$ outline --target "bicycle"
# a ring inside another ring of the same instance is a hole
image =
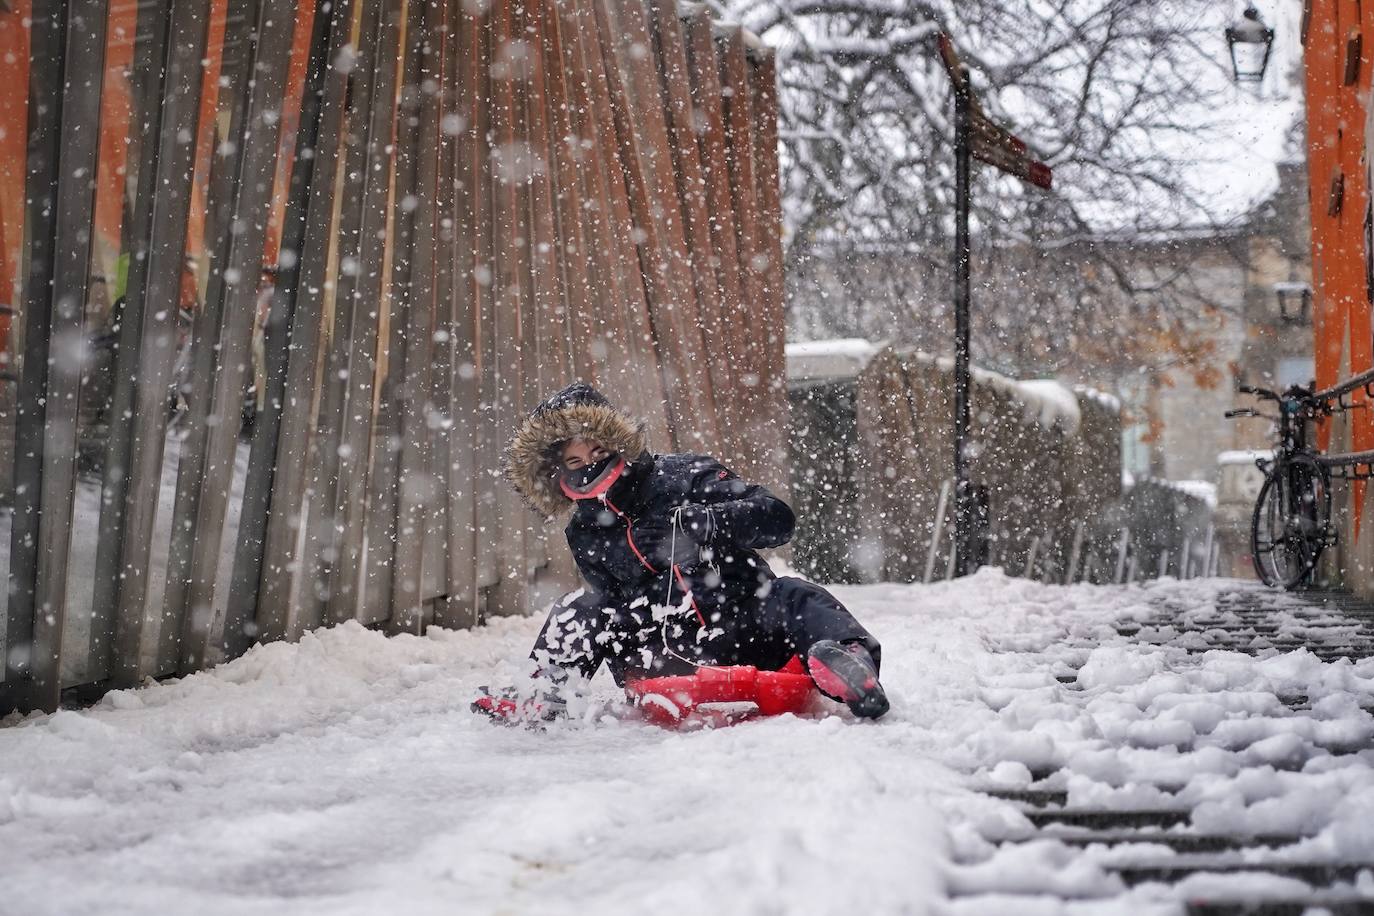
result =
[[[1319,452],[1308,444],[1308,424],[1330,413],[1327,403],[1302,386],[1292,385],[1281,394],[1268,389],[1240,384],[1238,390],[1264,401],[1273,401],[1279,408],[1277,417],[1250,407],[1225,411],[1226,418],[1259,417],[1274,420],[1277,425],[1277,443],[1272,459],[1259,458],[1255,464],[1267,475],[1257,497],[1251,521],[1251,553],[1255,571],[1263,584],[1290,590],[1310,580],[1324,548],[1335,544],[1335,529],[1330,520],[1331,500],[1331,471]]]

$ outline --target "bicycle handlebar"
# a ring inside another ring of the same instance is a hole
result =
[[[1276,401],[1280,400],[1280,395],[1272,390],[1244,384],[1239,384],[1236,389],[1241,393],[1253,395],[1262,399],[1267,399]]]

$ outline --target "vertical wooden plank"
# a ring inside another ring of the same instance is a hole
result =
[[[297,565],[293,581],[284,593],[289,599],[284,638],[293,638],[321,623],[331,587],[330,572],[337,557],[336,493],[338,486],[340,434],[347,394],[352,337],[352,302],[361,271],[357,255],[363,230],[365,194],[372,172],[370,156],[376,143],[372,131],[372,101],[377,77],[384,65],[377,58],[387,56],[378,48],[386,0],[361,0],[350,34],[349,76],[346,91],[346,110],[340,138],[344,162],[337,178],[335,225],[331,225],[335,263],[327,279],[332,280],[332,295],[326,294],[324,312],[324,361],[310,430],[305,495],[300,524]]]
[[[514,433],[531,396],[521,354],[526,353],[533,369],[534,353],[526,314],[522,314],[529,284],[526,185],[529,151],[520,132],[524,111],[517,92],[527,63],[527,50],[514,8],[518,0],[494,0],[491,13],[492,149],[492,192],[494,275],[494,307],[495,387],[496,445],[503,449]],[[509,487],[502,485],[497,494],[502,552],[498,558],[499,580],[491,592],[488,612],[499,615],[526,613],[529,574],[527,511]]]
[[[244,71],[252,75],[243,101],[242,134],[233,140],[238,149],[230,217],[233,230],[228,233],[218,311],[219,325],[214,334],[213,380],[206,405],[193,405],[207,426],[192,428],[190,438],[203,438],[203,468],[188,467],[196,492],[187,494],[180,530],[189,530],[195,538],[190,551],[189,587],[179,607],[169,603],[164,610],[163,630],[181,630],[179,669],[184,673],[202,667],[212,628],[215,589],[229,583],[216,583],[241,423],[243,394],[249,371],[254,320],[278,146],[277,117],[282,105],[289,56],[293,40],[294,0],[262,0],[253,29],[256,39]]]
[[[333,295],[328,298],[326,352],[309,457],[306,509],[301,524],[303,538],[295,587],[289,591],[291,601],[286,638],[295,638],[305,630],[322,622],[332,586],[332,571],[338,556],[337,492],[339,485],[341,431],[347,398],[353,340],[354,299],[363,269],[359,256],[363,233],[369,181],[375,181],[373,159],[377,146],[390,141],[374,136],[373,100],[380,74],[395,61],[380,45],[385,11],[393,0],[362,0],[354,34],[346,120],[342,136],[345,160],[339,183]]]
[[[456,155],[462,117],[457,110],[457,77],[459,38],[459,0],[446,0],[440,35],[440,64],[434,76],[438,86],[439,159],[436,178],[434,276],[434,294],[432,334],[433,359],[427,418],[431,434],[427,466],[435,496],[426,508],[424,540],[426,555],[421,582],[421,601],[433,601],[434,622],[451,625],[448,619],[450,587],[450,497],[446,483],[454,448],[455,414],[454,410],[455,334],[454,324],[456,259],[454,248],[457,226]]]
[[[758,238],[759,221],[754,170],[753,120],[744,31],[737,27],[726,30],[722,52],[722,80],[726,126],[727,157],[735,219],[737,256],[744,303],[749,316],[747,327],[756,329],[764,296],[761,270],[755,268],[760,254]],[[752,407],[737,418],[741,439],[747,450],[743,464],[750,476],[761,477],[768,438],[767,424],[773,419],[760,395],[762,352],[755,330],[743,336],[738,354],[741,404]]]
[[[314,572],[314,558],[306,554],[309,526],[307,483],[317,440],[313,434],[319,393],[316,388],[324,346],[324,326],[330,249],[335,235],[335,191],[341,159],[353,153],[339,150],[347,127],[349,90],[360,56],[351,42],[355,19],[368,7],[379,7],[379,0],[336,0],[327,17],[322,7],[316,12],[320,22],[329,19],[328,71],[311,69],[310,80],[323,79],[317,137],[311,143],[304,128],[299,139],[293,176],[293,191],[305,197],[306,212],[294,226],[301,233],[299,241],[283,239],[283,248],[296,254],[295,266],[281,273],[268,331],[289,322],[284,384],[277,395],[275,372],[269,371],[269,416],[280,396],[281,427],[276,443],[269,443],[270,426],[256,431],[249,468],[272,469],[271,504],[267,521],[255,623],[246,604],[232,604],[226,622],[226,651],[231,657],[243,651],[256,635],[266,642],[297,632],[295,620],[304,602],[300,589],[310,590],[313,584],[302,581]],[[295,303],[287,318],[279,306],[294,294]],[[279,337],[272,337],[268,353],[279,353]],[[238,564],[241,570],[251,559]]]
[[[586,74],[585,79],[573,81],[574,97],[588,114],[587,135],[593,142],[587,153],[593,163],[607,163],[604,169],[589,164],[586,172],[589,200],[601,202],[589,222],[594,233],[607,232],[606,247],[593,235],[593,252],[610,251],[613,255],[604,265],[617,284],[626,307],[627,331],[624,339],[629,352],[629,369],[622,374],[620,392],[626,404],[648,419],[651,441],[666,449],[679,448],[668,375],[658,360],[643,265],[639,250],[642,246],[630,201],[630,161],[624,158],[611,98],[619,85],[618,77],[613,82],[595,0],[569,0],[577,3],[573,29],[578,39],[575,47],[578,73]],[[641,391],[650,395],[641,399]]]
[[[175,355],[177,312],[186,240],[194,146],[181,138],[196,135],[199,110],[200,69],[209,17],[205,6],[192,0],[172,0],[168,37],[161,62],[161,80],[151,79],[150,88],[161,101],[140,169],[149,170],[149,199],[136,201],[135,225],[146,240],[146,257],[132,259],[124,319],[136,325],[137,344],[126,352],[121,345],[120,363],[133,369],[132,413],[126,455],[112,455],[106,470],[107,493],[123,505],[121,529],[108,545],[118,558],[113,591],[117,593],[112,681],[119,686],[135,685],[149,673],[153,648],[145,622],[153,529],[161,479],[168,394]]]
[[[605,376],[607,348],[592,326],[593,311],[619,312],[614,300],[593,304],[589,283],[581,177],[572,156],[582,154],[580,143],[571,137],[569,105],[555,2],[535,0],[528,26],[532,49],[529,92],[526,100],[531,145],[544,166],[533,179],[531,201],[533,286],[539,325],[539,397],[576,379],[598,382]],[[553,525],[545,524],[537,528],[540,568],[534,579],[533,605],[541,606],[555,599],[577,577],[571,559]]]
[[[589,280],[595,312],[587,317],[594,340],[606,344],[606,373],[599,379],[613,399],[647,422],[650,441],[665,449],[672,447],[667,397],[654,349],[646,295],[637,252],[619,152],[594,14],[582,0],[555,0],[565,71],[573,75],[569,81],[569,125],[581,153],[572,157],[581,177],[584,202],[581,211],[590,257]]]
[[[29,276],[23,294],[21,358],[16,408],[13,471],[15,502],[12,519],[4,666],[5,693],[0,695],[1,713],[16,708],[44,707],[52,690],[51,661],[34,659],[43,469],[43,446],[50,329],[52,318],[51,290],[55,281],[59,251],[57,216],[60,168],[64,67],[67,23],[58,4],[47,7],[40,4],[33,7],[29,38],[30,55],[24,223],[28,241]],[[33,684],[36,677],[42,677],[42,687]]]
[[[550,148],[550,122],[547,108],[549,75],[545,68],[546,52],[545,32],[548,28],[551,11],[546,0],[526,0],[529,69],[524,94],[525,114],[532,167],[529,184],[529,203],[531,287],[536,341],[534,391],[539,398],[572,380],[572,342],[567,308],[561,287],[554,208],[553,180],[555,161]]]
[[[656,351],[667,378],[671,413],[679,448],[712,452],[717,440],[709,378],[704,367],[702,334],[695,320],[697,312],[691,278],[691,267],[681,224],[679,203],[664,204],[665,197],[677,197],[665,117],[656,91],[657,79],[649,53],[650,41],[637,0],[594,0],[611,100],[635,225],[643,239],[638,248],[649,300]],[[655,90],[646,100],[646,88]]]
[[[125,305],[119,326],[109,416],[116,421],[110,424],[104,458],[94,580],[92,584],[92,616],[90,643],[92,659],[101,659],[96,665],[108,674],[116,656],[117,607],[120,582],[120,543],[124,528],[128,462],[133,431],[131,422],[138,379],[137,362],[143,327],[142,310],[128,307],[134,291],[145,287],[150,248],[153,195],[157,187],[157,135],[161,109],[162,67],[171,30],[171,0],[139,7],[136,18],[133,78],[135,89],[130,120],[126,186],[131,187],[132,213],[121,223],[121,248],[129,254]]]
[[[26,191],[29,202],[29,275],[26,289],[24,359],[18,396],[20,411],[16,427],[15,487],[10,570],[10,615],[31,625],[29,634],[11,632],[6,644],[5,681],[20,673],[28,676],[25,694],[15,705],[54,711],[60,701],[62,632],[66,619],[66,564],[70,549],[75,479],[75,456],[84,312],[90,260],[107,12],[105,0],[39,1],[32,9],[29,144]],[[18,650],[28,636],[27,653]]]
[[[33,680],[46,709],[56,709],[63,684],[62,646],[64,625],[70,613],[84,605],[67,601],[74,516],[79,399],[86,344],[86,308],[95,219],[95,179],[97,174],[108,16],[107,0],[74,0],[61,6],[67,18],[61,107],[62,134],[58,162],[56,212],[57,219],[52,278],[46,389],[43,408],[42,487],[34,602]],[[23,503],[16,492],[14,514],[18,518]]]
[[[447,495],[447,598],[435,621],[444,626],[476,625],[481,619],[480,582],[492,583],[496,572],[491,537],[478,537],[479,507],[483,521],[493,519],[494,479],[485,470],[495,467],[487,433],[487,412],[482,409],[489,360],[482,353],[483,329],[482,303],[489,298],[490,281],[481,282],[486,268],[486,202],[490,199],[484,188],[486,115],[489,94],[485,13],[460,2],[455,16],[458,38],[452,75],[453,109],[450,123],[454,136],[452,283],[448,330],[451,356],[451,426],[448,434]]]
[[[667,113],[683,227],[688,248],[698,311],[695,321],[703,335],[702,359],[709,373],[720,430],[719,447],[730,459],[741,451],[735,440],[736,422],[741,406],[734,402],[735,384],[727,339],[730,333],[723,311],[723,295],[716,276],[706,181],[698,146],[699,125],[686,50],[686,42],[676,3],[665,0],[649,0],[664,107]],[[785,417],[785,412],[773,416]]]
[[[521,0],[512,6],[512,40],[507,46],[513,97],[515,148],[521,161],[505,178],[515,188],[515,269],[519,278],[518,300],[519,382],[520,400],[509,418],[511,424],[503,442],[508,441],[533,406],[546,396],[545,378],[552,374],[545,371],[544,327],[537,278],[536,191],[548,167],[540,152],[532,119],[531,93],[536,92],[535,71],[539,50],[533,23],[538,14],[531,0]],[[522,528],[524,544],[524,595],[520,600],[518,613],[528,613],[541,605],[545,598],[531,590],[549,560],[543,520],[523,505],[509,484],[503,489],[513,508],[510,523]],[[499,69],[503,59],[496,57],[496,65]],[[550,386],[555,391],[565,382]]]
[[[384,241],[388,218],[389,183],[395,142],[394,125],[403,0],[386,0],[382,13],[377,47],[375,81],[370,106],[364,186],[361,198],[361,230],[351,251],[345,250],[356,273],[348,298],[340,297],[336,309],[347,322],[348,353],[344,363],[345,397],[338,422],[336,487],[324,514],[332,519],[322,543],[322,578],[326,575],[329,586],[325,601],[325,621],[338,623],[355,616],[365,567],[363,548],[367,501],[369,447],[377,373],[378,338],[383,302]],[[321,441],[322,451],[330,451],[330,441]]]
[[[228,658],[239,656],[264,628],[283,635],[289,599],[283,592],[297,563],[309,419],[318,362],[325,273],[328,264],[329,234],[347,75],[335,65],[349,37],[354,7],[352,0],[333,0],[327,9],[321,3],[312,21],[299,125],[288,185],[273,301],[264,329],[266,395],[254,425],[238,537],[221,645]]]
[[[472,270],[469,284],[476,323],[475,345],[478,404],[475,468],[468,474],[477,488],[476,527],[478,581],[482,616],[487,613],[494,588],[501,582],[503,537],[499,496],[506,485],[496,474],[503,448],[498,421],[500,381],[497,365],[497,301],[495,237],[494,180],[490,140],[495,121],[495,85],[490,66],[498,47],[493,35],[494,14],[488,8],[470,17],[475,35],[469,68],[471,92],[475,98],[469,148],[471,185],[467,198],[472,209]]]
[[[688,30],[690,86],[701,128],[698,134],[710,223],[712,262],[721,296],[721,322],[713,341],[732,368],[728,378],[732,391],[723,398],[722,409],[731,411],[732,447],[746,451],[748,445],[741,433],[741,420],[750,405],[740,386],[743,347],[741,340],[752,331],[752,323],[744,302],[737,247],[733,198],[731,188],[719,57],[712,19],[704,7],[697,7],[690,15]],[[747,454],[732,456],[737,463],[747,458]],[[749,471],[745,465],[740,465],[741,474]]]
[[[548,129],[548,157],[555,210],[556,228],[553,255],[562,279],[562,303],[569,349],[568,373],[602,386],[607,383],[610,348],[597,320],[606,321],[605,312],[613,318],[621,311],[609,296],[595,297],[591,283],[591,254],[583,225],[587,212],[579,161],[585,154],[582,138],[573,125],[579,123],[568,88],[559,0],[547,3],[541,18],[542,69],[546,76],[546,106]],[[574,71],[573,79],[583,78]]]
[[[760,288],[761,320],[755,325],[761,350],[759,362],[759,390],[765,410],[772,419],[765,429],[761,445],[767,451],[761,456],[767,476],[761,478],[776,492],[785,496],[790,489],[785,451],[787,444],[787,408],[785,350],[786,323],[782,239],[782,210],[778,150],[778,110],[776,60],[773,50],[760,45],[752,50],[750,79],[752,111],[754,119],[754,158],[758,205],[757,256],[763,259]]]
[[[524,108],[524,143],[528,146],[531,166],[528,182],[528,208],[526,216],[530,277],[528,306],[534,347],[532,357],[524,370],[529,396],[521,412],[522,416],[544,397],[572,381],[571,341],[557,257],[548,117],[546,112],[547,74],[544,65],[543,31],[550,13],[545,0],[526,0],[523,11],[527,66],[521,102]],[[531,608],[540,608],[558,598],[571,576],[572,568],[563,561],[569,556],[559,543],[553,554],[556,559],[551,567],[550,535],[554,529],[535,513],[525,509],[523,516],[527,529],[528,560],[533,577],[534,593],[529,602]]]
[[[416,42],[422,38],[416,7],[407,2],[401,24],[396,99],[393,109],[392,164],[386,227],[378,230],[383,252],[381,266],[385,278],[378,307],[372,394],[364,436],[367,457],[358,470],[365,478],[358,496],[363,500],[358,555],[361,559],[353,617],[369,625],[381,623],[390,617],[398,503],[396,490],[402,424],[397,393],[404,364],[405,313],[408,308],[415,208],[406,206],[413,195],[417,161],[415,145],[417,98],[411,89],[416,83],[419,55]]]
[[[392,290],[399,307],[396,324],[399,347],[389,355],[395,375],[392,385],[399,438],[399,461],[394,488],[394,537],[391,546],[390,628],[396,632],[420,632],[423,625],[421,601],[427,507],[439,496],[429,471],[431,433],[428,421],[431,364],[434,359],[434,323],[440,132],[440,81],[443,71],[442,28],[446,11],[444,0],[425,0],[420,11],[411,7],[407,27],[413,36],[409,42],[402,108],[398,115],[398,148],[409,162],[397,164],[398,195],[404,173],[409,172],[409,202],[403,197],[398,203],[396,243],[399,258],[405,253],[404,287]],[[406,150],[407,138],[413,138],[413,149]]]
[[[226,277],[229,269],[228,256],[236,202],[251,71],[248,54],[239,49],[249,47],[260,0],[250,0],[226,20],[218,48],[212,25],[210,57],[216,63],[204,76],[214,87],[214,95],[202,99],[202,122],[213,126],[203,129],[198,145],[198,175],[203,168],[209,172],[206,212],[202,223],[208,227],[206,250],[210,267],[205,303],[194,312],[191,336],[187,434],[179,443],[175,501],[171,525],[159,631],[159,670],[177,670],[181,653],[183,629],[191,584],[196,508],[204,483],[208,425],[212,422],[211,405],[226,297]],[[227,112],[229,125],[223,137],[231,142],[219,143],[218,119]],[[252,282],[257,283],[259,266],[253,267]]]

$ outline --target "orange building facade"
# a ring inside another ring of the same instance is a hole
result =
[[[1304,0],[1303,35],[1311,214],[1314,312],[1314,351],[1317,386],[1322,389],[1374,366],[1374,330],[1371,326],[1371,294],[1374,281],[1374,248],[1370,242],[1370,151],[1374,146],[1371,130],[1371,56],[1374,52],[1374,6],[1355,0]],[[1361,522],[1374,516],[1374,487],[1337,481],[1332,489],[1340,530],[1340,545],[1331,555],[1328,573],[1336,580],[1363,593],[1374,593],[1374,527]],[[1319,431],[1319,445],[1333,452],[1374,449],[1374,409],[1359,409],[1339,414]],[[1361,393],[1354,400],[1369,401]]]

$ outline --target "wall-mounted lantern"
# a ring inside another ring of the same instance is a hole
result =
[[[1284,324],[1306,324],[1309,319],[1312,296],[1311,286],[1303,282],[1290,280],[1274,283],[1272,287],[1277,300],[1279,317]]]
[[[1230,51],[1234,77],[1237,82],[1261,82],[1265,74],[1274,38],[1274,30],[1265,25],[1257,9],[1252,4],[1244,10],[1241,18],[1225,32]]]

